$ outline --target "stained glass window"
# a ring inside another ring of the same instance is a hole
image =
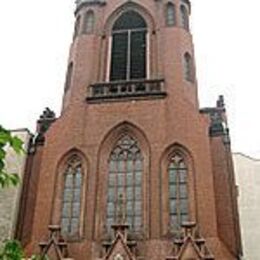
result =
[[[81,159],[77,155],[73,155],[69,160],[66,167],[64,177],[64,183],[62,201],[61,224],[62,231],[63,235],[70,237],[74,237],[79,235],[80,219],[81,206],[82,186],[82,166]]]
[[[123,207],[124,216],[132,231],[139,231],[142,225],[142,207],[143,203],[142,198],[142,185],[143,163],[143,157],[137,141],[128,135],[123,135],[118,141],[113,149],[109,159],[108,187],[107,204],[107,225],[109,229],[112,223],[118,222],[118,213],[121,207]],[[123,197],[122,204],[124,205],[120,205],[120,197]]]
[[[171,159],[168,167],[169,187],[169,203],[170,223],[172,228],[176,229],[176,230],[180,228],[182,223],[188,220],[189,213],[188,198],[188,183],[187,179],[188,171],[187,167],[182,156],[176,153]]]
[[[84,17],[84,25],[83,30],[84,30],[83,32],[87,34],[89,34],[93,33],[94,27],[94,12],[92,10],[88,10],[90,11],[87,11]]]
[[[120,16],[116,21],[113,27],[112,34],[112,45],[111,64],[111,68],[110,81],[124,80],[137,79],[142,79],[146,78],[146,35],[147,27],[146,23],[142,17],[137,13],[133,11],[127,11]]]
[[[191,81],[192,83],[193,79],[193,63],[191,55],[189,53],[185,53],[184,58],[184,76],[187,81]]]
[[[186,6],[182,5],[181,5],[180,9],[181,15],[181,25],[184,29],[189,30],[189,16],[188,11]]]
[[[166,22],[167,26],[174,26],[176,23],[176,14],[175,5],[171,3],[168,3],[166,9]]]

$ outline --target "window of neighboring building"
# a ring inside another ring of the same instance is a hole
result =
[[[66,77],[65,88],[65,92],[70,88],[72,79],[73,69],[73,62],[70,62],[68,67]]]
[[[112,49],[111,56],[110,79],[111,81],[124,80],[138,79],[142,79],[146,78],[146,40],[147,26],[145,21],[141,15],[134,11],[127,11],[118,18],[114,24],[112,31]]]
[[[189,53],[185,53],[184,58],[184,76],[186,80],[192,82],[193,80],[193,63],[191,55]]]
[[[92,10],[88,10],[90,11],[87,11],[84,17],[84,20],[83,33],[88,34],[89,34],[93,33],[94,28],[94,24],[95,20],[94,19],[94,12]]]
[[[181,15],[181,25],[184,29],[189,30],[189,14],[186,6],[185,5],[181,5],[180,9]]]
[[[171,158],[168,168],[169,186],[169,203],[170,223],[171,227],[178,230],[181,226],[181,224],[189,219],[188,198],[188,170],[183,157],[178,154],[174,154]]]
[[[62,199],[62,203],[61,224],[62,234],[67,237],[79,237],[80,221],[81,204],[82,188],[82,184],[83,172],[81,159],[77,155],[73,155],[67,162],[64,174],[64,183]]]
[[[166,22],[167,26],[172,26],[176,25],[176,14],[175,5],[172,3],[168,3],[166,9]]]
[[[137,141],[128,135],[124,135],[119,140],[114,147],[109,159],[108,187],[107,208],[107,225],[110,230],[111,225],[119,221],[119,215],[123,214],[132,231],[139,231],[142,225],[142,186],[143,164],[143,157]]]
[[[73,40],[74,39],[79,35],[80,28],[80,24],[81,18],[79,15],[76,19],[74,30]]]

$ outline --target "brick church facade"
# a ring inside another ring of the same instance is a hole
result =
[[[32,142],[27,161],[25,179],[16,234],[29,254],[38,251],[38,244],[48,236],[48,226],[66,241],[66,255],[76,260],[105,259],[210,259],[227,260],[240,259],[241,253],[239,222],[237,210],[237,198],[223,96],[218,99],[216,107],[199,109],[193,45],[189,25],[191,6],[189,0],[145,0],[141,1],[103,0],[78,0],[75,13],[76,19],[74,36],[69,55],[68,67],[61,116],[57,118],[48,108],[38,121],[37,136]]]

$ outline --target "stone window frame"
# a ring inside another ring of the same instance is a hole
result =
[[[81,21],[81,15],[78,15],[76,18],[74,28],[73,40],[74,40],[80,35]]]
[[[74,64],[72,60],[71,62],[69,62],[67,69],[65,84],[65,92],[66,92],[71,88],[72,80],[74,69]]]
[[[88,176],[87,172],[88,166],[88,162],[84,154],[77,149],[73,150],[64,155],[58,163],[55,184],[55,191],[53,199],[53,203],[51,223],[57,225],[61,225],[62,204],[63,198],[63,193],[65,184],[65,180],[64,176],[67,168],[67,163],[73,156],[77,156],[81,161],[82,170],[81,187],[81,200],[80,204],[81,204],[79,220],[79,231],[77,235],[71,236],[64,236],[68,242],[79,242],[84,238],[85,232],[84,228],[85,226],[86,211],[87,207],[86,203],[87,193],[86,195],[88,182],[87,181]]]

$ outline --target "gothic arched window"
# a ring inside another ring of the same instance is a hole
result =
[[[192,83],[193,79],[193,63],[191,55],[189,53],[185,53],[184,56],[184,76],[187,81],[191,81]]]
[[[66,77],[65,88],[65,92],[70,88],[72,79],[73,69],[73,62],[70,62],[68,67]]]
[[[74,32],[73,39],[74,39],[79,35],[80,29],[81,16],[78,16],[76,19],[75,25],[74,28]]]
[[[181,5],[180,9],[181,17],[181,27],[182,27],[187,30],[189,30],[189,16],[188,11],[186,6],[182,5]]]
[[[118,141],[112,151],[109,160],[108,186],[107,209],[107,224],[108,228],[122,217],[126,220],[132,231],[139,231],[142,225],[142,186],[143,164],[143,157],[137,141],[128,135],[123,135]]]
[[[110,79],[112,81],[122,80],[141,79],[146,79],[146,38],[147,26],[145,21],[141,15],[134,11],[126,11],[117,19],[113,26],[112,33],[112,49],[111,56]]]
[[[169,204],[170,224],[172,228],[178,230],[183,222],[188,221],[189,216],[188,201],[188,169],[183,157],[176,153],[171,157],[170,162],[168,166],[169,188]]]
[[[94,28],[94,24],[95,20],[94,19],[94,12],[92,10],[88,10],[90,11],[87,11],[84,17],[84,20],[83,33],[88,34],[89,34],[93,33]]]
[[[67,162],[64,174],[64,182],[62,199],[62,203],[61,224],[62,234],[68,237],[79,237],[80,221],[81,204],[82,190],[82,182],[83,176],[82,161],[77,155],[73,155]]]
[[[176,14],[175,5],[172,3],[168,3],[166,9],[166,22],[167,26],[172,26],[176,25]]]

